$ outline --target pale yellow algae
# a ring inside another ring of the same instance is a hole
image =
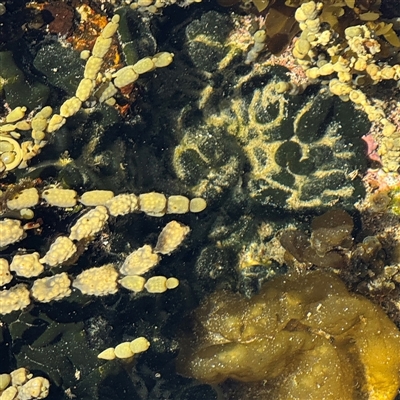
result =
[[[160,260],[160,256],[156,253],[155,253],[150,245],[145,245],[140,248],[134,251],[127,256],[125,260],[120,269],[120,272],[124,275],[140,275],[144,274],[158,264]]]
[[[77,276],[73,283],[73,287],[79,289],[83,294],[99,296],[102,296],[116,293],[118,289],[117,283],[118,273],[115,268],[112,264],[108,264],[100,267],[94,267],[86,270]]]
[[[65,236],[58,236],[55,240],[51,245],[49,249],[46,253],[44,257],[40,259],[40,262],[48,265],[52,267],[63,264],[63,263],[71,258],[75,254],[77,250],[76,246],[71,239]]]
[[[35,280],[31,289],[31,294],[33,298],[40,302],[45,303],[49,302],[63,299],[71,294],[71,282],[66,272],[64,272],[50,277],[47,277]]]
[[[164,227],[158,238],[157,244],[154,249],[156,253],[165,254],[169,254],[173,252],[182,242],[186,236],[190,231],[189,227],[176,221],[171,221]]]
[[[17,276],[28,278],[39,276],[44,270],[44,267],[39,260],[39,253],[35,252],[34,253],[18,255],[18,254],[14,256],[10,265],[10,270],[16,273]]]
[[[84,239],[89,238],[95,235],[102,230],[106,223],[108,218],[107,210],[105,206],[96,206],[95,208],[89,211],[79,218],[71,228],[69,239],[78,241]]]
[[[21,221],[18,220],[6,218],[0,221],[0,233],[1,231],[0,240],[0,248],[1,248],[21,240],[25,237],[25,232],[21,225]]]
[[[48,203],[53,206],[61,207],[65,208],[70,207],[74,207],[77,203],[77,193],[75,190],[69,189],[53,188],[49,188],[42,192],[41,197]]]

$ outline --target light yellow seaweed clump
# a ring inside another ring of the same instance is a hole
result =
[[[113,75],[114,79],[113,83],[114,83],[115,87],[120,88],[122,88],[134,82],[139,78],[139,74],[134,70],[132,66],[129,65],[120,69]]]
[[[171,221],[165,226],[160,234],[154,251],[161,254],[169,254],[179,247],[180,244],[182,243],[186,236],[190,231],[189,227],[176,221]]]
[[[1,174],[5,171],[11,170],[17,167],[21,162],[23,158],[23,152],[19,143],[15,140],[9,137],[0,134],[0,172]]]
[[[10,267],[10,270],[15,272],[19,276],[28,278],[33,277],[40,275],[43,271],[44,267],[39,260],[39,253],[35,252],[30,254],[15,255],[12,260]]]
[[[11,378],[10,374],[6,374],[6,373],[4,374],[0,374],[0,392],[1,392],[7,388],[11,382]]]
[[[0,400],[13,400],[17,398],[18,391],[17,387],[13,386],[9,386],[2,394],[2,399]]]
[[[136,195],[132,194],[120,194],[108,200],[105,204],[110,214],[110,215],[114,216],[125,215],[132,212],[136,211],[138,208],[138,199]]]
[[[29,372],[26,368],[19,368],[8,374],[4,374],[0,375],[0,400],[37,400],[46,398],[48,396],[50,383],[46,378],[40,377],[33,377],[33,374]]]
[[[140,210],[150,216],[160,217],[165,215],[167,203],[167,199],[163,194],[155,192],[149,192],[151,193],[146,193],[139,195],[139,200]]]
[[[127,275],[118,281],[119,284],[126,289],[136,293],[143,291],[146,282],[145,278],[139,275]]]
[[[207,204],[205,199],[201,198],[194,198],[190,200],[190,212],[194,213],[198,213],[202,211],[206,208]]]
[[[350,294],[338,277],[318,271],[301,276],[290,274],[278,277],[265,284],[259,293],[249,300],[237,294],[220,291],[211,295],[195,313],[195,331],[184,335],[177,365],[179,373],[210,383],[218,383],[230,378],[243,382],[252,383],[252,388],[243,399],[264,398],[279,400],[296,399],[319,400],[352,400],[362,398],[373,400],[391,400],[395,398],[400,386],[400,332],[381,309],[362,296]]]
[[[82,195],[79,200],[80,202],[86,206],[92,206],[105,205],[106,202],[110,200],[114,197],[114,193],[112,191],[106,190],[91,190],[93,191],[88,191],[82,194]]]
[[[140,248],[129,254],[126,258],[123,264],[120,269],[121,274],[126,275],[140,275],[144,274],[158,264],[160,259],[159,255],[155,253],[150,245],[145,245]]]
[[[175,196],[170,196],[168,197],[167,208],[167,214],[183,214],[188,212],[189,210],[189,205],[190,203],[188,198],[184,196],[180,195],[173,195]]]
[[[114,351],[116,358],[123,359],[127,359],[133,357],[134,354],[130,347],[130,343],[128,342],[122,342],[115,347]]]
[[[14,386],[20,386],[26,383],[33,376],[26,368],[22,367],[15,370],[10,373],[11,379],[11,384]]]
[[[10,270],[9,264],[7,260],[3,258],[0,258],[0,286],[2,286],[8,284],[13,278],[11,273]]]
[[[25,107],[20,107],[20,106],[15,108],[11,111],[8,114],[5,119],[6,122],[9,123],[15,122],[24,118],[27,108]]]
[[[101,68],[103,63],[103,59],[99,57],[94,56],[90,56],[85,66],[84,74],[84,78],[86,79],[95,80],[97,76],[97,75]]]
[[[69,237],[72,240],[78,240],[87,239],[92,237],[102,230],[106,223],[108,218],[107,208],[104,206],[98,206],[86,213],[76,221],[76,223],[71,227],[71,231]]]
[[[60,236],[51,244],[50,248],[42,259],[40,259],[40,262],[45,263],[51,267],[53,267],[62,264],[69,259],[76,253],[77,249],[75,245],[70,238],[64,236]]]
[[[60,129],[65,123],[67,118],[71,117],[81,109],[83,102],[87,101],[92,95],[97,85],[101,68],[103,64],[103,58],[108,51],[112,43],[112,39],[111,35],[115,34],[118,28],[119,15],[114,15],[111,20],[104,28],[97,39],[93,48],[92,54],[88,50],[81,53],[83,59],[87,60],[84,71],[84,77],[80,82],[76,90],[75,95],[65,100],[60,107],[59,113],[54,113],[51,107],[47,106],[38,112],[34,111],[26,118],[25,114],[28,108],[24,107],[17,107],[9,112],[6,116],[0,123],[0,174],[5,175],[6,172],[17,168],[26,168],[28,161],[38,154],[48,141],[49,133],[53,133]],[[34,141],[25,141],[20,144],[15,140],[7,136],[10,135],[18,139],[21,136],[19,130],[31,131],[31,137]],[[106,101],[115,93],[109,91],[103,100]]]
[[[169,278],[167,278],[164,276],[153,276],[148,279],[145,284],[144,287],[149,293],[163,293],[168,290],[170,289],[174,289],[179,286],[179,281],[178,279],[173,277]]]
[[[65,124],[66,120],[65,118],[58,114],[53,114],[50,119],[46,130],[48,133],[52,133],[58,130]]]
[[[9,289],[0,291],[0,314],[6,314],[10,313],[14,311],[21,310],[28,306],[30,303],[29,291],[24,284],[17,284]]]
[[[97,357],[101,359],[108,360],[112,360],[116,358],[123,359],[128,359],[132,357],[136,354],[146,351],[150,346],[150,342],[144,337],[139,337],[129,342],[123,342],[119,344],[114,348],[109,348],[101,352]]]
[[[80,81],[80,82],[76,90],[76,97],[80,100],[78,101],[83,102],[87,100],[90,96],[94,88],[94,81],[90,79],[86,78],[85,78]]]
[[[101,296],[112,294],[116,293],[118,289],[117,285],[118,273],[112,264],[108,264],[101,267],[95,267],[84,271],[76,277],[73,283],[73,287],[79,289],[83,294]]]
[[[20,210],[24,208],[28,208],[33,207],[37,205],[39,201],[39,194],[36,188],[28,188],[23,190],[16,195],[11,199],[7,200],[7,207],[11,210]]]
[[[99,359],[110,360],[114,360],[116,357],[115,351],[113,347],[110,347],[103,351],[97,356]]]
[[[93,56],[101,58],[104,58],[105,55],[108,51],[110,47],[112,42],[112,37],[106,38],[99,36],[96,40],[96,41],[93,47],[92,52]]]
[[[82,101],[77,97],[73,97],[68,99],[61,105],[60,110],[60,114],[63,118],[67,118],[77,113],[80,109],[82,105]]]
[[[153,62],[156,68],[162,68],[167,66],[171,64],[173,60],[174,56],[174,54],[167,52],[162,52],[155,54],[152,59]]]
[[[77,204],[77,191],[70,189],[50,188],[42,192],[41,196],[47,203],[53,206],[62,207],[64,208],[73,207]]]
[[[18,398],[22,400],[27,399],[25,400],[33,399],[31,400],[38,399],[43,399],[47,397],[49,393],[49,389],[50,385],[49,381],[43,377],[34,377],[26,382],[25,384],[18,389]]]
[[[67,274],[64,272],[50,277],[47,277],[35,280],[33,285],[31,289],[31,294],[33,298],[40,302],[45,303],[50,302],[54,300],[60,300],[70,295],[72,290],[70,288],[71,282]]]
[[[130,342],[130,347],[134,354],[140,353],[146,351],[150,346],[150,342],[144,337],[138,337]]]
[[[0,233],[1,231],[0,240],[0,248],[4,247],[19,241],[25,237],[25,232],[23,229],[19,220],[5,218],[5,219],[0,221]]]

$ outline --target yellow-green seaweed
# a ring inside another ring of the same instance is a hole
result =
[[[204,302],[195,313],[195,333],[190,335],[186,332],[182,338],[181,352],[178,361],[178,371],[207,383],[220,383],[229,378],[250,384],[247,398],[270,399],[349,400],[364,399],[385,400],[394,399],[400,385],[400,332],[381,309],[362,296],[350,294],[338,277],[327,273],[316,271],[304,275],[290,274],[273,279],[264,286],[259,294],[250,300],[230,292],[217,291]],[[262,390],[251,385],[262,381]]]

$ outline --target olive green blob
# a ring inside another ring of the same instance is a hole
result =
[[[0,52],[0,90],[4,89],[5,99],[10,107],[13,108],[20,106],[25,106],[31,110],[39,106],[44,106],[49,95],[49,88],[40,82],[28,82],[23,72],[19,69],[14,60],[12,52],[7,51],[3,52]]]
[[[363,297],[348,293],[344,285],[336,276],[316,271],[303,275],[291,274],[278,277],[265,284],[259,293],[249,300],[237,294],[224,291],[214,292],[194,313],[194,332],[184,332],[181,337],[181,350],[177,363],[178,372],[207,383],[221,383],[230,378],[244,383],[245,390],[236,392],[230,399],[301,399],[318,400],[394,399],[400,386],[400,332],[381,309]],[[254,386],[258,381],[263,384]]]

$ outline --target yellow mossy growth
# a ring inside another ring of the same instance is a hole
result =
[[[302,276],[291,274],[278,277],[265,284],[260,293],[249,300],[237,294],[220,291],[211,295],[195,314],[195,331],[191,340],[188,332],[183,336],[177,371],[208,383],[220,383],[230,378],[247,383],[244,398],[273,399],[278,400],[298,398],[311,400],[330,399],[352,400],[360,398],[379,400],[394,399],[400,386],[400,332],[381,309],[363,297],[348,293],[343,283],[333,275],[317,271]]]

